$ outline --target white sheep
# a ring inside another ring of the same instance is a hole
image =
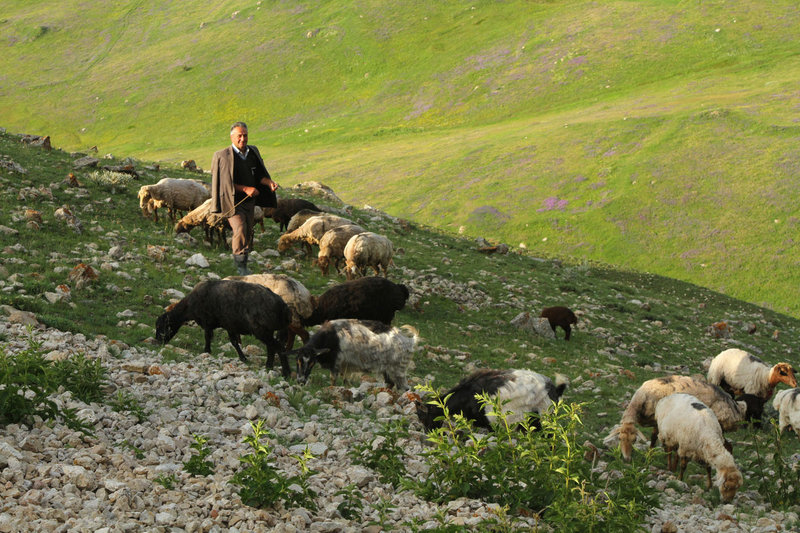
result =
[[[301,209],[292,216],[286,226],[284,233],[291,233],[297,229],[310,218],[315,216],[319,216],[322,214],[320,211],[309,209]]]
[[[392,263],[393,249],[392,243],[387,237],[371,232],[364,232],[352,237],[347,243],[343,251],[347,280],[353,279],[357,276],[364,276],[366,267],[372,267],[377,275],[387,276],[388,268]]]
[[[713,411],[695,396],[683,393],[676,393],[663,398],[656,404],[655,417],[658,429],[658,437],[668,454],[668,467],[674,471],[678,457],[681,461],[679,480],[683,480],[686,467],[689,461],[693,460],[705,465],[707,470],[707,488],[711,488],[711,467],[716,471],[716,485],[724,502],[730,502],[744,481],[722,434],[722,428]],[[677,450],[677,458],[672,456]]]
[[[675,393],[683,392],[697,397],[713,410],[725,431],[735,430],[740,422],[747,417],[747,405],[744,401],[736,402],[719,387],[688,376],[671,375],[646,381],[635,392],[623,413],[620,424],[614,428],[604,442],[607,446],[618,438],[623,458],[627,461],[631,461],[633,445],[638,436],[644,438],[635,426],[640,425],[654,428],[651,440],[651,447],[655,445],[658,434],[658,430],[655,419],[655,406],[662,398]]]
[[[741,349],[731,348],[720,353],[711,362],[707,376],[709,382],[718,385],[732,395],[746,394],[758,400],[760,404],[751,407],[752,415],[756,420],[756,426],[760,426],[760,421],[764,403],[768,401],[778,383],[784,383],[790,387],[796,387],[797,383],[792,365],[784,362],[778,363],[771,367],[755,356]]]
[[[214,235],[218,235],[221,244],[225,242],[225,231],[229,226],[226,218],[222,217],[221,213],[211,213],[211,199],[209,198],[200,205],[185,215],[175,224],[174,229],[176,234],[189,232],[195,227],[202,225],[206,239],[213,245],[214,239]]]
[[[782,432],[788,428],[795,431],[800,437],[800,401],[797,400],[800,395],[800,388],[793,388],[778,392],[773,400],[773,406],[779,414],[779,431]]]
[[[329,267],[332,261],[337,270],[339,266],[340,260],[344,258],[344,249],[348,241],[355,235],[365,232],[366,230],[360,226],[355,224],[347,224],[328,230],[319,241],[319,251],[317,260],[317,264],[320,268],[322,274],[327,276]]]
[[[350,220],[334,215],[324,214],[311,217],[303,223],[300,227],[293,231],[282,235],[278,240],[277,249],[281,253],[289,249],[291,245],[298,242],[302,242],[310,255],[312,245],[317,245],[326,232],[335,227],[348,224],[354,224]]]
[[[709,368],[707,378],[709,382],[719,385],[734,394],[752,394],[765,399],[769,399],[778,383],[784,383],[791,387],[796,387],[797,383],[792,366],[786,362],[778,363],[771,367],[755,356],[741,349],[731,348],[720,353],[712,361]]]
[[[356,371],[380,373],[389,387],[395,386],[400,390],[408,390],[407,373],[419,336],[417,330],[407,324],[399,328],[390,326],[378,321],[349,319],[339,319],[326,322],[314,333],[303,347],[286,354],[297,355],[298,373],[298,382],[305,384],[314,366],[318,363],[331,372],[331,385],[335,385],[338,374]]]
[[[292,313],[292,321],[288,329],[289,336],[286,342],[286,351],[293,347],[295,336],[299,336],[305,344],[310,336],[303,326],[302,321],[310,316],[315,308],[312,302],[312,295],[302,283],[284,274],[273,274],[263,273],[244,276],[229,276],[224,279],[237,280],[262,285],[281,297]]]
[[[170,219],[174,221],[176,212],[188,212],[198,207],[206,200],[210,198],[210,193],[206,184],[199,180],[170,178],[163,178],[157,183],[140,187],[138,194],[141,209],[144,216],[153,215],[155,221],[159,221],[157,210],[162,207],[167,207]]]

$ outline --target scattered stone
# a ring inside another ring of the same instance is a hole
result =
[[[513,325],[524,330],[546,338],[555,339],[555,334],[551,327],[547,318],[540,317],[529,312],[521,312],[509,322]]]
[[[85,156],[73,161],[73,167],[77,169],[88,168],[93,168],[98,166],[100,160],[94,157],[89,156]]]
[[[206,258],[200,253],[196,253],[184,262],[188,266],[196,266],[200,268],[207,268],[211,265]]]

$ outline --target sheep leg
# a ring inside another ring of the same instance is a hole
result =
[[[651,449],[655,447],[658,439],[658,428],[654,427],[651,437],[650,446]]]
[[[681,467],[680,469],[679,480],[683,482],[685,471],[689,461],[688,457],[681,457]]]
[[[211,343],[213,338],[213,334],[214,328],[206,327],[204,330],[205,341],[204,350],[205,353],[211,353]]]
[[[710,489],[712,486],[712,476],[711,467],[710,465],[706,465],[707,475],[707,482],[706,489]]]
[[[571,328],[569,324],[567,324],[563,326],[563,327],[566,333],[565,336],[565,340],[569,341],[571,333]]]
[[[229,340],[235,349],[238,355],[239,359],[243,362],[247,362],[248,360],[247,356],[244,354],[240,345],[241,340],[239,334],[231,331],[228,331]]]
[[[274,365],[275,354],[278,353],[281,364],[282,374],[284,378],[288,379],[291,375],[291,369],[288,362],[288,358],[285,351],[282,350],[281,342],[275,339],[271,331],[268,336],[267,334],[262,338],[258,338],[267,346],[267,355],[266,368],[271,369]],[[288,333],[287,329],[283,329],[278,332],[280,340],[288,337]]]

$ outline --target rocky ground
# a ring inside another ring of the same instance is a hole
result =
[[[435,529],[446,523],[472,531],[483,521],[497,519],[497,506],[463,498],[440,507],[380,482],[375,472],[353,463],[349,453],[355,443],[373,442],[377,425],[402,417],[414,417],[408,394],[396,397],[373,383],[364,383],[356,389],[340,389],[340,401],[320,401],[269,372],[254,370],[234,359],[207,354],[186,356],[186,362],[165,363],[156,348],[130,346],[105,338],[91,338],[37,326],[32,329],[0,316],[0,334],[8,354],[27,349],[32,335],[49,357],[65,357],[77,352],[103,361],[112,390],[129,392],[148,413],[142,422],[131,413],[114,411],[108,404],[83,404],[64,392],[55,398],[64,405],[75,408],[94,428],[94,436],[86,436],[59,423],[37,423],[32,427],[18,425],[0,426],[0,532],[35,531],[189,531],[304,531],[333,532],[398,530]],[[666,473],[651,481],[663,492],[663,508],[653,510],[644,527],[652,532],[781,531],[799,519],[795,513],[770,512],[755,492],[741,490],[732,504],[712,507],[702,489],[677,483]],[[309,481],[317,495],[317,510],[275,508],[262,510],[244,506],[231,479],[241,468],[239,458],[252,450],[242,439],[252,432],[251,422],[261,418],[270,429],[274,463],[290,476],[299,470],[294,456],[308,446],[315,457],[309,464],[317,473]],[[212,476],[192,476],[183,469],[191,456],[195,433],[206,438],[215,470]],[[409,457],[408,471],[424,477],[426,466],[419,458],[424,446],[419,424],[413,421],[409,440],[401,443]],[[362,498],[363,509],[356,520],[343,519],[338,509],[345,496],[337,492],[352,485]],[[527,530],[536,526],[532,517],[517,520],[511,530]],[[174,475],[172,489],[158,482]],[[260,361],[258,347],[248,347]]]

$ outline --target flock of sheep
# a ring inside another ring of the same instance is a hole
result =
[[[339,375],[356,371],[380,374],[391,388],[408,389],[407,370],[420,335],[412,326],[391,327],[395,312],[403,308],[410,294],[407,286],[386,279],[393,253],[392,241],[342,217],[324,212],[312,203],[301,199],[280,199],[277,207],[257,214],[258,218],[271,217],[285,233],[278,240],[278,251],[282,253],[298,243],[311,252],[313,246],[320,247],[315,263],[326,276],[331,265],[338,271],[343,260],[346,280],[316,297],[294,278],[281,274],[256,274],[201,282],[182,300],[168,307],[156,322],[156,340],[166,344],[184,323],[194,320],[205,332],[205,349],[208,353],[215,328],[224,328],[240,359],[247,359],[240,346],[240,335],[253,335],[267,345],[267,365],[271,367],[278,353],[284,377],[291,377],[290,356],[296,360],[298,381],[304,384],[316,364],[330,371],[333,385]],[[669,469],[676,470],[679,458],[681,480],[690,459],[707,466],[709,488],[713,467],[722,500],[731,501],[743,481],[724,434],[748,419],[759,425],[765,403],[771,398],[778,382],[793,388],[775,394],[773,405],[779,413],[780,431],[791,427],[800,433],[800,394],[792,368],[787,362],[769,366],[751,354],[732,348],[714,357],[705,380],[675,375],[645,381],[634,394],[617,425],[606,439],[607,446],[618,441],[624,459],[630,462],[635,441],[643,436],[636,426],[652,427],[651,447],[660,441],[667,452]],[[480,370],[468,376],[442,395],[450,412],[462,414],[480,427],[491,428],[492,419],[475,397],[483,392],[505,404],[513,423],[521,422],[528,413],[543,413],[560,400],[568,384],[567,378],[558,374],[554,380],[529,370]],[[183,211],[189,212],[174,225],[177,233],[202,225],[210,241],[216,233],[224,241],[225,220],[208,212],[209,193],[202,181],[165,178],[156,184],[142,187],[138,193],[143,214],[157,218],[157,209],[166,207],[171,218]],[[546,308],[541,314],[555,331],[557,326],[564,330],[566,341],[577,318],[571,310],[561,306]],[[417,401],[417,416],[428,431],[441,425],[442,407]],[[293,351],[295,336],[300,336],[304,346]],[[376,276],[364,277],[368,268],[372,268]],[[312,335],[306,330],[319,325]]]
[[[677,469],[677,458],[681,460],[679,479],[683,479],[687,463],[693,460],[705,465],[708,472],[708,488],[712,487],[711,468],[715,468],[717,486],[723,501],[728,502],[734,497],[743,480],[733,458],[731,445],[722,434],[736,429],[740,423],[749,420],[760,427],[764,404],[772,397],[776,384],[782,383],[794,388],[778,392],[772,404],[779,413],[780,431],[790,426],[800,433],[800,403],[795,402],[799,392],[793,368],[787,362],[770,366],[746,351],[733,348],[719,353],[712,361],[705,380],[675,375],[645,381],[634,394],[624,412],[619,425],[615,427],[605,441],[607,445],[618,440],[623,457],[627,461],[631,460],[634,442],[642,435],[635,426],[639,425],[653,428],[650,447],[660,440],[668,455],[668,468]]]

